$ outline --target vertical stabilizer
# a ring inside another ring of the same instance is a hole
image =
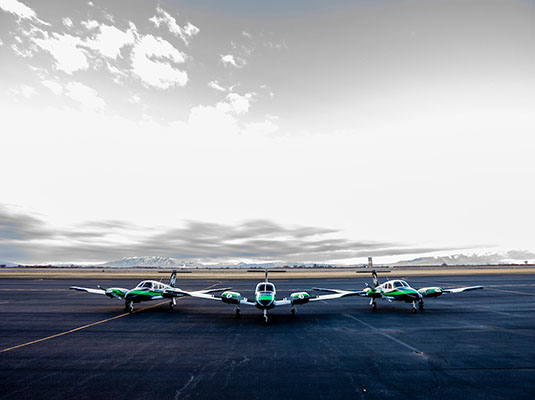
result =
[[[169,282],[169,286],[175,288],[176,278],[176,270],[173,270],[173,271],[170,277]]]
[[[378,278],[377,274],[375,270],[372,270],[372,274],[373,282],[376,287],[379,285]]]

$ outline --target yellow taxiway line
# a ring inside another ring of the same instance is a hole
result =
[[[2,353],[19,348],[27,346],[72,333],[94,326],[107,322],[130,315],[136,313],[151,309],[166,303],[168,303],[168,300],[137,310],[132,313],[125,313],[103,320],[99,321],[79,327],[63,332],[43,338],[32,341],[0,350],[0,353]],[[208,287],[200,290],[207,290],[222,282],[216,282],[216,283]],[[178,298],[175,300],[179,300],[182,298]]]

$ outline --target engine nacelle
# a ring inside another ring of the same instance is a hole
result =
[[[424,297],[436,297],[440,296],[443,292],[443,289],[440,287],[425,287],[427,288],[422,288],[417,291]]]
[[[298,305],[307,303],[310,299],[310,297],[309,293],[305,292],[295,292],[290,295],[291,304],[294,305]]]
[[[221,300],[226,303],[231,304],[239,304],[242,299],[241,293],[235,292],[226,291],[221,294]]]

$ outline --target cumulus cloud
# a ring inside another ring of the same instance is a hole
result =
[[[227,103],[230,107],[231,111],[239,115],[247,113],[249,109],[254,93],[246,93],[245,95],[241,95],[236,93],[229,93],[226,99]]]
[[[190,23],[189,23],[183,28],[175,21],[177,20],[159,6],[158,5],[157,10],[157,15],[153,16],[150,20],[158,29],[161,25],[165,25],[168,29],[173,35],[182,39],[184,43],[188,44],[191,37],[199,33],[199,28]]]
[[[52,33],[50,36],[45,32],[45,38],[35,38],[34,41],[40,48],[50,53],[55,60],[55,68],[68,74],[71,74],[76,71],[81,70],[86,70],[89,66],[87,51],[83,48],[84,44],[84,41],[78,37],[67,34]]]
[[[71,82],[66,85],[65,90],[65,95],[79,103],[82,107],[83,110],[90,111],[98,111],[103,110],[106,104],[104,100],[98,96],[98,92],[95,90],[79,82]]]
[[[90,48],[97,51],[105,57],[115,59],[119,56],[121,50],[124,46],[134,44],[134,32],[130,29],[126,31],[122,31],[114,26],[103,24],[99,24],[97,27],[99,28],[99,32],[92,38],[86,41],[85,40],[85,45]]]
[[[143,81],[146,85],[162,89],[166,89],[175,86],[185,86],[188,80],[187,73],[174,65],[185,63],[185,56],[167,41],[161,38],[150,35],[146,35],[134,46],[132,58],[132,72]]]
[[[39,19],[36,14],[34,10],[22,3],[16,0],[0,0],[0,8],[7,12],[11,13],[17,16],[19,20],[24,19],[33,20],[31,21],[37,22],[44,25],[49,25],[49,24]]]
[[[220,61],[226,66],[231,66],[239,69],[243,68],[246,64],[246,60],[242,58],[228,54],[226,55],[221,55],[220,57]]]

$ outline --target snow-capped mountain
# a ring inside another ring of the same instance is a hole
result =
[[[174,258],[169,257],[149,256],[144,257],[124,257],[119,260],[110,261],[103,264],[101,266],[116,267],[176,267],[178,268],[184,266],[192,266],[192,263],[181,260]]]
[[[519,250],[512,250],[504,253],[465,254],[458,254],[447,256],[421,257],[415,259],[402,261],[396,263],[393,265],[412,265],[416,266],[421,265],[474,265],[497,264],[518,264],[527,262],[531,263],[535,262],[535,253],[529,251]]]

